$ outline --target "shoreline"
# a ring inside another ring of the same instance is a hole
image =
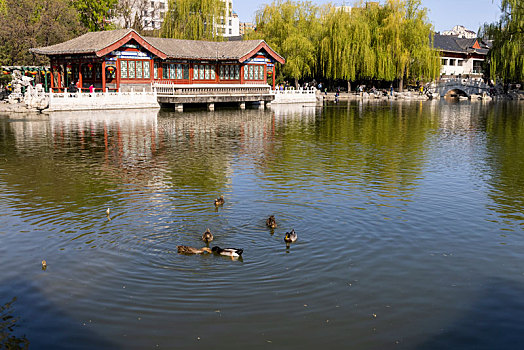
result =
[[[420,102],[427,101],[437,101],[443,99],[439,97],[432,99],[425,95],[420,95],[417,93],[408,92],[398,93],[394,93],[394,96],[382,96],[378,97],[364,92],[362,96],[357,93],[346,93],[339,93],[338,101],[357,101],[361,100],[366,101],[416,101]],[[28,107],[25,102],[15,103],[14,104],[3,101],[0,104],[0,115],[19,114],[34,114],[41,115],[51,113],[54,111],[43,110]],[[475,102],[524,102],[524,93],[519,93],[512,96],[496,96],[488,99],[484,99],[480,96],[473,96],[473,98],[464,99],[464,101]],[[321,105],[325,102],[336,102],[336,93],[332,92],[324,93],[317,93],[317,105]],[[136,108],[129,108],[132,109],[144,109],[137,106]],[[291,105],[294,103],[284,104],[285,105]],[[454,99],[452,100],[461,101],[458,99]],[[93,111],[97,109],[92,109]]]
[[[430,98],[426,95],[421,95],[416,92],[405,91],[401,93],[395,91],[393,96],[390,95],[377,97],[374,95],[364,92],[362,96],[355,92],[349,93],[345,92],[339,94],[338,100],[341,101],[366,100],[393,100],[416,101],[423,101],[440,100],[446,98],[438,96],[434,98]],[[513,93],[508,95],[488,96],[490,98],[485,99],[480,95],[473,95],[464,99],[473,102],[481,102],[479,101],[487,102],[516,101],[514,102],[524,101],[524,91],[517,93]],[[317,97],[321,96],[323,101],[335,101],[335,97],[336,93],[332,92],[328,92],[327,94],[323,93],[317,93]],[[457,97],[456,100],[460,100]]]

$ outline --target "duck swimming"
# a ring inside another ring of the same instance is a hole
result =
[[[207,244],[207,242],[211,242],[214,238],[212,234],[209,229],[208,227],[207,230],[203,233],[202,238],[203,242],[204,240]]]
[[[210,253],[212,252],[210,248],[204,247],[200,249],[195,248],[187,246],[182,245],[178,245],[180,246],[177,246],[178,253],[185,254],[195,254]]]
[[[274,216],[272,214],[266,221],[266,226],[267,226],[274,229],[275,228],[277,227],[277,224]]]
[[[46,270],[47,266],[46,260],[42,260],[42,270]]]
[[[293,242],[295,242],[297,240],[298,236],[295,231],[296,230],[292,229],[291,232],[286,232],[284,239],[284,241],[288,243]]]
[[[214,202],[215,206],[219,206],[224,204],[225,202],[224,198],[222,195],[218,198],[216,198]]]
[[[214,246],[211,250],[216,253],[220,255],[228,256],[233,257],[239,257],[242,255],[243,251],[243,249],[231,248],[221,248],[217,246]]]

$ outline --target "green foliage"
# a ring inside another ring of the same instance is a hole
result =
[[[195,40],[203,40],[220,41],[223,37],[217,25],[225,24],[225,4],[220,0],[170,0],[168,6],[169,10],[164,20],[161,32],[161,36],[167,38],[171,38]]]
[[[492,79],[499,79],[505,82],[514,81],[524,81],[524,3],[520,0],[501,0],[501,6],[502,14],[499,21],[491,24],[485,24],[481,34],[486,38],[493,40],[493,46],[489,53],[490,69],[490,74]]]
[[[432,48],[430,40],[432,29],[428,21],[425,8],[420,10],[420,0],[390,0],[383,6],[360,3],[349,12],[331,7],[324,19],[322,39],[320,43],[320,64],[324,75],[329,78],[352,80],[359,78],[385,80],[422,79],[431,80],[437,76],[440,66],[439,53]]]
[[[320,37],[321,27],[320,14],[322,9],[308,1],[304,2],[296,2],[289,0],[275,0],[271,5],[267,5],[256,13],[256,22],[257,30],[248,35],[248,39],[263,39],[277,52],[286,58],[286,63],[282,68],[285,75],[296,80],[314,75],[317,64],[318,48],[318,42]]]
[[[20,321],[19,317],[12,314],[13,310],[13,304],[17,301],[16,297],[10,301],[5,304],[0,306],[0,349],[29,349],[29,342],[25,335],[21,337],[14,335],[16,329]]]
[[[263,39],[288,60],[282,70],[286,76],[296,79],[319,74],[331,79],[374,79],[391,81],[397,79],[430,80],[438,76],[440,65],[439,52],[432,48],[431,37],[432,27],[427,18],[427,10],[421,7],[421,0],[388,0],[385,5],[359,2],[349,12],[329,4],[323,7],[316,6],[309,2],[296,2],[289,0],[276,0],[271,5],[267,5],[258,12],[256,18],[256,31],[248,36],[249,39]]]
[[[90,30],[88,31],[98,31],[112,29],[114,28],[110,21],[112,16],[111,14],[118,4],[118,0],[73,0],[75,7],[79,13],[80,19],[84,26]]]
[[[43,64],[47,59],[41,56],[33,56],[28,50],[34,47],[47,46],[68,40],[83,33],[84,29],[78,20],[78,16],[76,11],[69,0],[4,0],[5,5],[5,12],[0,12],[0,22],[2,26],[0,33],[0,65],[24,65]]]
[[[376,34],[372,30],[372,26],[369,20],[375,17],[376,7],[370,8],[370,12],[366,11],[353,10],[352,13],[330,7],[328,12],[324,18],[323,32],[320,44],[320,64],[322,69],[322,73],[328,78],[337,79],[354,80],[358,77],[362,78],[374,77],[376,68],[376,54],[373,48]]]

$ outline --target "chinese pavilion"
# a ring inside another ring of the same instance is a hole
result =
[[[58,93],[73,84],[85,90],[92,85],[97,91],[129,91],[133,89],[151,89],[151,84],[155,82],[181,84],[266,84],[275,85],[275,62],[285,64],[285,59],[271,49],[265,41],[259,40],[216,42],[144,37],[131,29],[111,30],[113,31],[90,32],[68,41],[50,46],[30,49],[32,53],[45,55],[50,58],[51,72],[51,89]]]

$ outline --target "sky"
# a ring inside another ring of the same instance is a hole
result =
[[[422,0],[423,6],[429,9],[429,17],[430,21],[434,26],[436,31],[443,31],[451,29],[456,25],[462,25],[471,30],[477,32],[479,28],[483,23],[497,21],[500,15],[500,0]],[[260,8],[265,4],[270,4],[272,0],[233,0],[233,7],[239,16],[240,22],[250,22],[254,20],[256,10]],[[320,5],[330,2],[339,5],[343,4],[344,0],[312,0],[312,2]],[[346,0],[344,4],[351,5],[354,1],[352,0]],[[385,1],[381,0],[382,4]]]

